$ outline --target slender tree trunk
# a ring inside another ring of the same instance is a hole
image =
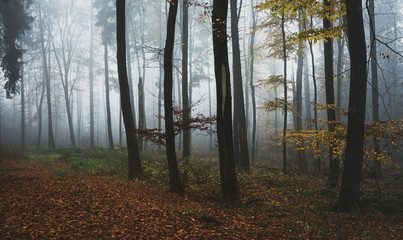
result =
[[[310,89],[309,72],[309,68],[308,59],[307,57],[304,66],[304,84],[303,82],[304,88],[304,92],[305,100],[304,98],[306,115],[305,117],[307,120],[311,120],[312,119],[311,110],[311,96]]]
[[[158,89],[158,116],[162,116],[162,108],[163,88],[162,84],[163,80],[163,73],[164,75],[162,64],[163,59],[161,58],[162,54],[159,54],[159,70]],[[159,49],[162,50],[162,10],[159,15],[159,33],[160,31],[159,38]],[[162,129],[162,126],[161,117],[158,117],[158,129]],[[158,145],[158,149],[160,149],[160,145]],[[166,6],[166,4],[164,1],[164,5]]]
[[[93,9],[91,9],[90,34],[90,57],[89,70],[90,90],[90,147],[93,148],[95,147],[94,128],[94,74],[93,70],[94,60],[94,32],[93,27],[94,29],[93,18]]]
[[[139,81],[143,81],[141,83],[141,95],[138,96],[141,97],[141,105],[139,100],[139,126],[140,130],[146,129],[147,127],[146,121],[145,106],[145,92],[144,87],[146,79],[146,59],[144,47],[145,47],[144,40],[145,14],[145,9],[143,5],[145,3],[142,3],[141,8],[141,12],[140,19],[141,23],[140,27],[141,31],[141,51],[143,63],[142,64],[142,79],[139,78]],[[140,150],[146,150],[147,146],[146,142],[144,142],[142,136],[140,136]]]
[[[334,83],[333,79],[334,75],[333,66],[333,38],[326,38],[324,41],[324,50],[325,72],[325,78],[326,100],[327,110],[328,130],[331,134],[335,131],[336,117],[335,111],[334,90]],[[329,168],[328,183],[330,188],[334,188],[338,186],[339,174],[339,161],[335,153],[337,146],[333,143],[329,141]],[[325,29],[329,29],[332,27],[329,19],[324,17],[323,22],[323,26]],[[324,6],[328,8],[332,5],[328,0],[324,0]]]
[[[311,55],[312,67],[312,74],[314,89],[314,126],[316,133],[318,130],[318,121],[317,106],[318,102],[317,97],[317,83],[315,73],[315,60],[313,50],[312,41],[308,41]],[[317,173],[320,173],[321,167],[321,159],[319,154],[315,153],[314,157],[316,161],[316,169]],[[318,149],[319,147],[319,142],[316,143],[317,147]],[[312,18],[311,20],[311,25],[312,23]]]
[[[379,112],[378,85],[377,50],[375,35],[376,26],[374,6],[374,0],[368,0],[368,4],[369,2],[368,9],[370,17],[370,43],[371,49],[370,47],[371,67],[371,79],[372,93],[371,91],[372,99],[372,119],[374,122],[379,121]],[[382,175],[381,166],[381,162],[375,159],[373,173],[376,177],[380,177]],[[380,146],[379,141],[374,136],[373,141],[373,147],[375,152],[378,153],[380,152]]]
[[[23,151],[25,151],[26,145],[26,140],[25,115],[25,87],[24,68],[24,64],[22,64],[21,71],[21,77],[20,81],[21,83],[20,87],[21,93],[20,91],[21,97],[21,146]]]
[[[302,100],[303,74],[304,59],[303,52],[303,47],[302,42],[300,42],[298,48],[298,55],[297,65],[296,88],[296,106],[297,110],[296,119],[296,129],[297,131],[301,131],[303,129],[302,125],[302,106],[303,98]],[[298,167],[301,172],[306,173],[307,171],[307,161],[305,155],[305,150],[298,150],[297,154],[298,158],[297,160],[298,164]],[[299,32],[302,32],[302,20],[300,15],[299,18]],[[301,137],[301,146],[299,147],[303,147],[304,141],[303,137],[302,139]]]
[[[167,26],[167,32],[165,49],[164,58],[164,102],[165,118],[166,140],[166,151],[168,163],[169,175],[169,180],[170,190],[173,192],[180,193],[184,192],[183,186],[180,179],[175,149],[175,135],[173,123],[173,101],[172,97],[173,79],[172,72],[173,62],[173,53],[175,33],[175,25],[178,6],[178,0],[172,0],[170,4]]]
[[[362,4],[361,0],[351,0],[346,1],[347,17],[347,26],[348,42],[350,49],[350,61],[351,77],[349,103],[347,134],[345,158],[340,192],[337,203],[337,211],[348,212],[353,215],[357,214],[361,211],[360,200],[360,189],[364,141],[365,118],[366,98],[366,84],[367,80],[366,63],[366,46],[362,12]]]
[[[214,60],[217,96],[217,133],[219,153],[220,171],[221,186],[223,199],[223,205],[227,207],[238,207],[243,205],[240,197],[235,168],[232,123],[231,89],[229,65],[228,61],[227,30],[226,21],[227,23],[228,0],[214,0],[212,16],[213,40]]]
[[[283,138],[282,142],[283,150],[283,172],[285,173],[287,172],[286,161],[287,163],[286,156],[286,152],[287,154],[286,147],[286,141],[287,121],[287,113],[288,109],[287,94],[287,65],[286,44],[286,38],[284,25],[285,21],[284,13],[283,12],[281,19],[282,40],[283,48],[284,76],[283,86],[284,90],[284,113],[283,134]]]
[[[55,144],[53,134],[52,113],[51,95],[50,80],[49,71],[48,73],[47,59],[44,41],[43,21],[41,13],[41,8],[39,8],[39,18],[41,23],[40,24],[40,29],[41,35],[40,33],[41,41],[41,45],[43,61],[43,71],[45,75],[46,83],[47,106],[48,110],[48,147],[49,149],[53,149],[55,148]]]
[[[239,40],[238,25],[239,19],[237,13],[237,0],[230,0],[231,8],[231,32],[232,38],[233,60],[233,69],[234,91],[236,94],[234,99],[236,99],[235,104],[235,108],[237,111],[239,137],[240,161],[241,167],[247,172],[250,168],[249,154],[248,145],[248,139],[246,122],[245,109],[243,89],[242,82],[242,69],[241,65]]]
[[[253,79],[254,81],[254,50],[255,36],[256,18],[256,13],[254,7],[254,0],[251,1],[252,23],[252,32],[250,36],[250,45],[249,49],[250,63],[250,68],[249,73],[250,71],[249,83],[251,91],[252,109],[252,119],[253,123],[252,130],[252,139],[251,137],[252,145],[251,143],[252,149],[251,160],[252,164],[255,164],[256,149],[256,130],[257,126],[256,119],[257,121],[256,106],[255,89]]]
[[[344,44],[345,42],[343,38],[338,38],[337,41],[338,48],[337,73],[337,93],[336,106],[338,107],[336,113],[336,118],[338,118],[339,123],[341,120],[341,116],[340,111],[342,95],[342,80],[343,60]]]
[[[104,44],[104,56],[105,76],[105,87],[106,105],[107,125],[108,139],[110,151],[114,149],[113,137],[112,134],[111,115],[110,103],[109,86],[109,80],[108,73],[109,75],[108,56],[108,47],[106,41]]]
[[[130,179],[141,174],[141,164],[136,133],[135,134],[136,129],[135,122],[133,118],[130,95],[127,73],[126,62],[125,22],[125,0],[117,0],[116,3],[117,27],[117,49],[118,69],[119,81],[120,93],[121,107],[126,133],[126,138],[128,153],[128,175]]]
[[[141,89],[143,89],[143,78],[139,76],[138,91],[139,110],[139,130],[142,131],[145,129],[145,125],[144,127],[145,122],[144,118],[145,118],[144,98],[143,93],[145,92]],[[144,143],[142,135],[140,135],[139,138],[139,147],[140,151],[143,151],[144,149]]]
[[[182,8],[182,99],[182,103],[183,119],[185,123],[187,123],[189,118],[190,108],[188,80],[188,50],[189,46],[188,29],[189,29],[188,22],[188,12],[189,2],[188,0],[184,0]],[[185,124],[183,132],[183,159],[187,162],[191,152],[191,137],[190,124]]]
[[[37,140],[36,149],[39,150],[41,141],[42,131],[42,109],[44,96],[46,85],[46,79],[44,76],[43,79],[41,95],[39,103],[39,106],[37,107],[38,117],[38,133]]]

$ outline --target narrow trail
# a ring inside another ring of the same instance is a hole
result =
[[[244,200],[256,198],[260,199],[244,209],[221,209],[217,200],[208,200],[208,195],[198,199],[193,196],[172,194],[161,188],[151,186],[141,181],[100,176],[73,174],[60,177],[51,172],[56,170],[73,171],[59,159],[52,159],[50,168],[39,159],[33,159],[28,166],[19,164],[14,159],[1,159],[0,164],[0,239],[151,239],[364,239],[369,235],[373,239],[401,239],[403,228],[401,224],[390,224],[381,213],[375,211],[356,218],[327,211],[328,207],[321,196],[305,197],[300,194],[262,185],[244,179],[240,181]]]

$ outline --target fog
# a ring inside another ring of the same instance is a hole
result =
[[[93,79],[94,147],[109,148],[109,141],[105,78],[105,73],[109,80],[111,128],[114,148],[122,148],[126,146],[123,121],[121,115],[117,69],[114,1],[42,0],[30,4],[28,11],[33,17],[30,30],[26,32],[20,43],[24,49],[22,75],[23,89],[11,99],[6,99],[6,91],[0,88],[0,144],[5,147],[23,147],[27,149],[47,149],[49,145],[49,121],[45,71],[48,71],[50,83],[50,100],[52,109],[53,133],[56,148],[68,148],[72,147],[91,148],[91,124],[90,79]],[[251,144],[252,114],[251,90],[249,85],[250,69],[250,35],[255,32],[253,83],[256,89],[257,126],[256,151],[258,161],[273,161],[280,157],[280,140],[284,113],[281,108],[267,109],[271,102],[283,97],[283,86],[267,83],[272,75],[283,75],[283,61],[275,53],[279,43],[275,37],[278,25],[263,25],[270,17],[269,12],[251,8],[251,1],[242,1],[239,24],[240,47],[249,144]],[[127,0],[127,21],[129,78],[132,82],[133,102],[138,126],[148,129],[159,128],[159,120],[164,131],[164,121],[158,118],[158,104],[163,102],[159,89],[163,80],[163,61],[168,5],[166,1],[147,0],[143,1]],[[402,3],[395,0],[376,1],[376,34],[379,39],[377,49],[379,112],[380,120],[398,120],[403,118],[402,104],[403,96],[403,60]],[[189,80],[192,110],[192,115],[201,114],[208,116],[216,114],[216,97],[211,22],[211,1],[196,0],[189,6]],[[334,77],[337,107],[347,109],[349,96],[349,54],[346,37],[342,35],[344,43],[340,50],[336,38],[333,42],[334,56]],[[311,55],[308,42],[304,42],[304,64],[302,94],[302,109],[303,129],[312,129],[314,92]],[[181,59],[181,14],[178,10],[174,54],[174,105],[181,108]],[[315,41],[313,47],[319,105],[326,105],[323,56],[323,41]],[[196,130],[192,132],[192,152],[217,152],[216,134]],[[296,100],[294,88],[297,72],[297,53],[290,51],[288,59],[288,102],[294,104]],[[372,84],[368,73],[367,123],[372,122]],[[290,36],[298,31],[298,23],[290,19],[286,24],[286,33]],[[144,96],[145,121],[141,123],[139,95],[140,91]],[[294,130],[295,113],[289,111],[288,130]],[[363,11],[369,51],[369,22],[367,12]],[[146,141],[143,151],[157,150],[159,146]],[[253,10],[257,15],[257,27],[253,28],[251,16]],[[393,150],[393,160],[402,161],[403,155]],[[326,121],[326,111],[318,111],[318,119]],[[177,150],[181,152],[181,133],[176,138]],[[229,50],[230,68],[232,69],[232,47],[229,39]],[[343,123],[347,122],[347,115],[340,115],[336,118]],[[296,158],[295,147],[290,147],[291,160]],[[323,22],[317,18],[312,25],[319,27]],[[144,82],[144,90],[138,87],[140,77]],[[341,50],[343,61],[338,63],[337,57]],[[319,128],[323,130],[327,124],[319,122]],[[105,44],[108,51],[105,70]],[[4,85],[6,80],[1,73],[0,82]],[[47,70],[44,65],[44,56],[46,56]],[[341,63],[341,73],[336,72]],[[396,148],[401,149],[401,140]],[[43,39],[44,48],[40,47]],[[22,103],[22,93],[25,99]]]

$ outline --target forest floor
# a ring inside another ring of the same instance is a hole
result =
[[[129,180],[123,177],[98,174],[77,173],[60,157],[44,157],[39,155],[35,157],[16,158],[12,157],[0,157],[0,239],[182,239],[390,239],[403,239],[402,212],[385,213],[378,203],[368,203],[363,214],[356,216],[330,211],[334,201],[334,193],[328,192],[319,179],[301,176],[293,177],[274,175],[268,171],[239,175],[239,182],[245,207],[241,209],[227,209],[220,207],[219,198],[220,188],[217,180],[214,185],[187,186],[187,194],[179,195],[168,192],[165,187],[151,184],[145,180]]]

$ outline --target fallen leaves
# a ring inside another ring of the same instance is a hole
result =
[[[240,185],[244,201],[250,203],[246,209],[221,209],[218,201],[209,199],[209,194],[219,192],[219,186],[209,192],[196,191],[183,196],[172,194],[161,188],[149,185],[139,180],[133,181],[102,176],[80,175],[68,175],[62,178],[53,176],[49,170],[42,165],[39,160],[33,166],[17,171],[0,173],[0,239],[178,239],[327,239],[335,238],[361,239],[368,237],[375,239],[398,239],[402,237],[403,229],[401,224],[391,224],[380,212],[371,211],[359,217],[353,217],[328,211],[329,205],[316,191],[304,191],[299,188],[291,192],[287,187],[276,187],[265,184],[254,174],[243,177]],[[64,163],[55,159],[52,167],[72,171]],[[3,161],[2,167],[8,164]],[[292,186],[292,182],[286,186]]]

